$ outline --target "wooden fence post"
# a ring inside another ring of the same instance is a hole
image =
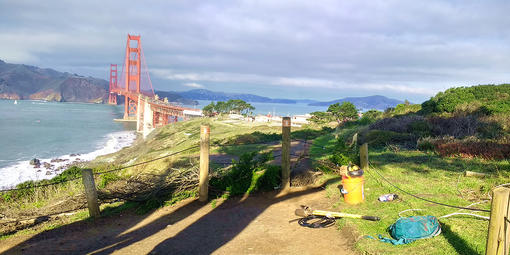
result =
[[[199,186],[199,201],[204,202],[208,200],[208,185],[209,163],[209,155],[210,127],[207,125],[201,125],[200,148],[200,163]]]
[[[367,143],[363,143],[360,148],[360,167],[365,171],[367,171],[369,169],[368,152],[368,145]]]
[[[82,180],[84,187],[87,203],[88,203],[89,215],[96,218],[100,216],[100,211],[98,201],[98,197],[96,188],[92,171],[91,169],[82,169]]]
[[[282,188],[283,190],[287,190],[290,186],[290,137],[291,125],[291,121],[290,117],[283,117],[282,120],[282,145],[281,156],[282,178]]]
[[[486,255],[499,255],[508,254],[509,250],[510,233],[509,224],[507,221],[510,211],[509,203],[510,193],[510,189],[503,187],[497,187],[492,191],[492,195],[491,212],[488,233],[486,249]]]

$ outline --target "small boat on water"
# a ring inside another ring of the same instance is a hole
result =
[[[14,104],[18,104],[17,99],[16,101],[15,99]]]

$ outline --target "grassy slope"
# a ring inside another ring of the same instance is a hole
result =
[[[115,153],[99,157],[95,160],[84,164],[79,167],[91,167],[96,172],[100,172],[147,161],[198,145],[200,124],[209,124],[211,128],[211,143],[217,142],[221,144],[224,140],[228,140],[240,135],[258,131],[262,133],[276,133],[281,132],[281,127],[240,123],[233,124],[222,121],[214,121],[210,119],[195,119],[190,121],[180,122],[174,125],[168,125],[155,131],[148,136],[146,140],[138,139],[134,145],[123,149]],[[58,212],[64,209],[57,205],[62,201],[82,193],[83,189],[80,179],[63,184],[36,189],[34,193],[9,202],[2,201],[0,196],[0,213],[4,213],[13,218],[26,218],[26,215],[37,215]],[[136,175],[154,176],[166,173],[174,168],[186,168],[191,164],[198,164],[199,147],[177,155],[126,169],[112,174],[117,174],[124,178],[129,178]],[[261,150],[264,146],[232,146],[225,151],[239,154],[244,151]],[[105,175],[101,175],[95,182],[101,189],[101,182]],[[218,153],[219,147],[211,146],[211,153]]]
[[[457,209],[440,206],[416,199],[392,188],[377,175],[375,169],[396,185],[406,190],[432,200],[454,205],[463,206],[488,198],[487,194],[490,189],[498,184],[510,182],[510,177],[508,173],[510,166],[509,161],[490,161],[475,159],[447,158],[441,158],[435,155],[416,151],[400,151],[396,152],[380,150],[370,150],[371,170],[365,174],[365,203],[357,206],[346,205],[340,197],[338,189],[339,182],[328,186],[328,194],[334,194],[339,197],[338,210],[353,213],[380,216],[382,220],[378,222],[365,221],[352,219],[343,219],[339,221],[340,226],[346,225],[353,226],[359,232],[359,236],[370,235],[375,237],[379,234],[390,237],[386,229],[399,218],[398,213],[407,209],[425,209],[424,211],[408,212],[402,216],[421,215],[428,215],[441,216],[457,211]],[[488,225],[488,221],[466,216],[455,216],[440,220],[443,232],[440,236],[430,239],[417,241],[407,245],[396,246],[363,237],[356,245],[361,251],[375,254],[484,254]],[[335,142],[333,134],[317,138],[311,150],[311,154],[315,159],[323,157],[330,152]],[[396,201],[383,203],[376,200],[381,194],[396,193],[403,199]],[[483,179],[463,176],[465,170],[492,173],[491,177]],[[489,210],[490,203],[484,203],[475,206]],[[340,135],[349,132],[353,130],[341,130]],[[487,212],[480,214],[488,216]]]
[[[232,123],[225,121],[214,121],[210,119],[196,119],[184,122],[180,122],[174,125],[168,125],[151,133],[145,140],[140,140],[132,146],[114,154],[109,155],[98,158],[94,163],[97,164],[104,164],[108,162],[118,165],[128,165],[137,163],[168,155],[175,152],[199,145],[200,137],[199,133],[201,124],[208,124],[211,128],[211,153],[216,153],[225,151],[213,145],[216,143],[223,143],[233,137],[257,131],[264,133],[281,133],[281,128],[273,126],[250,124],[244,122]],[[156,161],[136,167],[129,168],[126,172],[130,175],[137,173],[158,173],[165,170],[174,163],[185,158],[198,157],[199,147],[165,159]],[[240,153],[239,151],[231,150],[234,152]]]

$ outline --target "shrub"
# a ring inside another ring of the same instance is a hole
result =
[[[463,87],[451,88],[443,92],[438,93],[438,94],[422,104],[422,113],[443,112],[447,112],[451,113],[460,107],[461,108],[468,104],[481,105],[482,109],[487,111],[489,114],[502,113],[506,113],[510,112],[510,84],[504,84],[500,85],[481,85],[470,87]]]
[[[432,130],[432,135],[437,136],[452,136],[456,138],[463,138],[469,136],[474,136],[479,127],[479,122],[475,116],[470,115],[468,116],[457,116],[448,118],[438,117],[432,117],[427,120],[431,124]]]
[[[489,121],[491,122],[482,122],[480,123],[477,131],[478,131],[478,136],[481,138],[494,139],[502,137],[504,135],[504,131],[502,126],[500,123],[493,121]]]
[[[369,130],[364,136],[364,142],[367,142],[370,146],[375,147],[383,147],[390,144],[398,144],[403,146],[413,148],[416,144],[416,137],[410,134],[406,133],[399,133],[391,131],[381,130]]]
[[[425,138],[420,138],[417,142],[417,148],[418,150],[427,152],[428,151],[435,151],[435,148],[434,141],[431,137],[427,137]]]
[[[339,166],[343,165],[347,165],[351,163],[359,164],[359,159],[358,155],[359,153],[356,146],[351,147],[347,146],[344,140],[344,137],[339,137],[336,142],[333,152],[329,159],[331,162]]]
[[[111,172],[110,173],[106,173],[101,175],[100,178],[100,180],[97,186],[98,186],[99,189],[103,189],[104,188],[110,183],[113,181],[119,180],[120,178],[121,177],[116,174],[117,173]]]
[[[265,163],[271,159],[271,153],[259,154],[255,152],[243,154],[237,162],[235,160],[231,170],[218,176],[211,178],[210,185],[215,188],[229,193],[229,195],[241,195],[255,191],[272,189],[280,183],[281,176],[280,175],[280,167],[271,166]]]
[[[458,156],[471,158],[474,157],[478,157],[486,159],[503,159],[510,158],[510,144],[507,142],[499,142],[488,140],[481,140],[475,137],[468,137],[464,139],[455,139],[452,137],[443,137],[439,138],[429,138],[422,140],[418,147],[423,150],[430,149],[431,145],[434,151],[443,156]]]
[[[393,111],[393,114],[396,115],[402,115],[419,112],[422,108],[423,107],[419,104],[398,104]]]
[[[431,135],[431,127],[429,123],[427,121],[423,120],[422,121],[418,121],[412,122],[408,125],[408,132],[411,133],[416,136],[421,137],[426,137]]]
[[[383,130],[396,132],[400,133],[404,133],[408,132],[412,129],[411,124],[415,122],[422,122],[426,120],[423,116],[415,115],[408,115],[406,116],[394,117],[382,119],[377,121],[373,124],[369,126],[369,129],[374,130]]]

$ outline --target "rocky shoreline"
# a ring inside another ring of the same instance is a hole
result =
[[[13,188],[18,184],[27,181],[35,181],[54,178],[70,167],[84,163],[95,159],[96,157],[116,152],[117,151],[132,144],[136,138],[136,134],[131,131],[122,131],[109,134],[109,139],[103,147],[89,153],[84,153],[80,154],[76,153],[50,158],[43,159],[39,158],[33,158],[30,160],[20,161],[13,165],[2,168],[0,168],[0,189]]]
[[[77,164],[78,163],[80,163],[85,162],[79,158],[77,157],[82,154],[71,154],[68,156],[72,157],[76,157],[74,160],[68,159],[58,158],[54,158],[47,162],[40,160],[42,159],[34,158],[28,162],[35,169],[37,169],[36,172],[41,172],[45,170],[46,170],[45,176],[46,175],[59,174],[70,167]]]

